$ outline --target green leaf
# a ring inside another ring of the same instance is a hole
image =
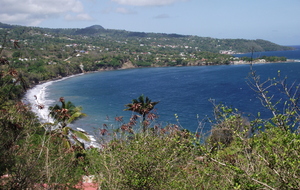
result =
[[[82,139],[89,142],[91,141],[89,137],[85,132],[79,131],[73,129],[69,130],[78,138]]]

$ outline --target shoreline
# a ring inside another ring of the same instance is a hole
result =
[[[46,87],[52,84],[52,83],[61,81],[78,76],[84,75],[85,74],[101,72],[106,71],[119,70],[126,69],[128,68],[123,68],[117,69],[109,68],[107,69],[101,69],[94,71],[86,71],[79,73],[73,74],[66,76],[62,77],[62,76],[46,80],[40,81],[36,84],[30,84],[30,88],[26,90],[26,91],[22,96],[21,101],[25,102],[25,103],[30,105],[31,111],[35,113],[38,117],[39,120],[44,123],[50,121],[48,121],[49,117],[47,117],[47,119],[45,114],[42,115],[40,110],[48,110],[49,106],[45,105],[45,101],[47,101],[45,98],[45,93],[44,93],[47,88]],[[39,104],[46,106],[42,109],[38,109]],[[41,95],[43,96],[41,98],[40,94]],[[50,101],[52,100],[47,100]]]
[[[117,68],[116,69],[112,67],[107,68],[94,71],[86,71],[79,73],[78,73],[63,77],[58,77],[51,79],[41,81],[37,84],[31,84],[29,89],[24,93],[21,99],[21,101],[22,101],[30,105],[31,109],[38,117],[40,121],[44,123],[52,120],[48,117],[49,113],[48,110],[50,102],[51,103],[55,103],[55,100],[47,100],[45,91],[47,90],[47,86],[51,85],[52,83],[57,82],[78,76],[85,75],[85,74],[101,72],[106,71],[123,70],[130,69],[143,68],[147,68],[145,67],[137,67],[131,64],[125,67]],[[300,62],[293,59],[290,59],[286,61],[274,62],[256,62],[250,63],[252,62],[234,63],[228,65],[240,65],[261,64],[283,63],[285,63]],[[39,104],[46,106],[42,109],[38,109]],[[170,66],[173,67],[184,67],[182,66]],[[206,66],[206,65],[198,65],[201,66]],[[191,67],[189,66],[184,66],[187,67]],[[208,65],[207,66],[211,66],[212,65]],[[152,68],[154,67],[150,67],[148,68]]]
[[[124,63],[124,65],[120,68],[114,69],[116,68],[111,67],[103,68],[105,69],[100,69],[93,71],[84,71],[80,73],[77,73],[69,75],[63,77],[61,76],[54,78],[46,80],[40,81],[38,82],[40,83],[33,84],[35,83],[29,84],[30,88],[26,90],[26,91],[22,96],[21,100],[25,100],[25,102],[28,98],[27,95],[29,91],[31,91],[41,85],[44,85],[48,83],[58,82],[70,78],[86,74],[93,73],[108,71],[121,70],[129,69],[140,68],[135,66],[131,63]],[[30,101],[27,102],[31,104],[35,104],[38,102],[34,101],[28,102]],[[51,84],[46,85],[47,86]]]
[[[50,80],[41,81],[39,84],[35,84],[33,87],[28,90],[27,90],[22,99],[24,102],[24,100],[28,102],[31,108],[31,111],[37,115],[40,122],[43,123],[53,123],[53,121],[49,116],[49,106],[52,106],[58,103],[60,103],[56,100],[51,100],[47,99],[47,87],[55,82],[58,82],[64,80],[78,76],[84,75],[85,74],[96,73],[104,71],[122,70],[126,69],[125,68],[121,68],[115,69],[110,68],[110,69],[101,70],[93,71],[89,71],[82,73],[75,74],[68,76],[64,77],[60,77]],[[97,145],[93,145],[93,142],[96,143],[93,139],[95,138],[94,136],[90,136],[92,141],[88,143],[87,147],[91,146],[95,147]],[[41,109],[38,109],[38,104],[43,104],[45,108]],[[141,68],[143,67],[136,67],[132,68],[126,68],[127,69],[132,69]],[[77,128],[77,127],[70,125],[75,129]],[[34,96],[35,94],[37,97],[36,99]],[[60,96],[58,94],[57,100]],[[277,62],[271,62],[274,63],[279,63]],[[265,63],[261,63],[259,64],[263,64]],[[178,67],[180,66],[176,66],[174,67]],[[189,67],[191,66],[187,66],[185,67]],[[282,63],[284,62],[279,62]],[[151,68],[153,67],[148,67]],[[82,129],[85,130],[87,129]]]
[[[130,62],[125,62],[122,67],[118,68],[109,67],[100,69],[93,71],[86,71],[69,75],[63,77],[61,76],[54,78],[46,80],[40,81],[36,84],[30,84],[30,88],[24,93],[26,94],[28,90],[29,90],[39,85],[49,82],[55,82],[60,80],[64,80],[68,78],[75,77],[81,75],[92,73],[102,72],[106,71],[123,70],[128,69],[143,68],[147,68],[166,67],[181,67],[200,66],[214,66],[212,65],[188,65],[167,66],[159,66],[141,67],[135,66]],[[261,64],[280,63],[299,62],[300,62],[300,60],[292,59],[287,59],[286,61],[270,62],[252,62],[252,64]],[[239,63],[223,64],[220,65],[236,65],[247,64],[251,64],[251,62],[244,62],[243,63]],[[219,65],[221,64],[216,64]]]
[[[250,63],[252,62],[245,62],[247,61],[238,63],[234,63],[231,65],[242,65],[257,64],[265,64],[280,63],[289,63],[300,62],[300,60],[292,59],[288,59],[285,61],[270,62],[260,62],[258,61]]]
[[[21,99],[22,102],[24,102],[30,106],[30,110],[38,117],[39,122],[44,123],[54,123],[54,120],[50,117],[49,116],[49,108],[52,104],[56,104],[56,100],[51,100],[46,98],[46,93],[47,87],[51,85],[55,82],[59,82],[67,79],[86,74],[90,73],[94,73],[92,72],[86,72],[84,73],[80,73],[64,77],[61,78],[61,77],[50,80],[42,81],[38,84],[33,85],[31,88],[27,90]],[[89,138],[90,138],[90,142],[82,140],[82,141],[88,149],[89,147],[100,148],[102,147],[102,145],[98,143],[94,136],[90,134],[88,134]],[[77,127],[76,130],[83,131],[85,131],[86,130]],[[71,123],[70,127],[74,128]],[[93,71],[96,72],[102,72],[100,71]]]
[[[37,84],[33,84],[23,95],[21,99],[22,102],[24,102],[30,106],[31,111],[37,115],[40,122],[45,123],[49,122],[52,123],[53,119],[49,117],[49,112],[48,110],[51,103],[55,104],[56,100],[52,100],[46,99],[46,93],[47,87],[51,85],[53,83],[58,82],[69,79],[74,77],[83,75],[88,73],[87,71],[87,73],[80,73],[71,75],[64,77],[59,77],[52,79],[41,81]],[[42,109],[39,108],[39,105],[41,105]],[[92,73],[93,72],[89,72],[90,73]],[[99,71],[94,71],[97,72]]]
[[[86,71],[79,73],[77,73],[70,75],[62,77],[62,76],[46,80],[42,81],[38,81],[40,82],[36,84],[30,84],[30,88],[24,93],[21,99],[22,100],[28,100],[28,92],[32,91],[38,87],[39,86],[44,85],[44,87],[46,87],[52,84],[47,84],[50,83],[57,82],[78,76],[85,75],[85,74],[102,72],[107,71],[125,70],[128,69],[147,68],[154,68],[152,67],[137,67],[131,64],[129,65],[123,66],[120,68],[114,69],[116,68],[110,67],[109,67],[105,69],[101,69],[93,71]],[[300,62],[300,60],[298,61],[294,59],[288,59],[287,61],[269,62],[249,62],[237,63],[227,64],[230,65],[239,65],[258,64],[264,64],[281,63]],[[200,66],[214,66],[212,65],[188,65],[186,66],[180,65],[176,66],[166,66],[168,67],[181,67]],[[31,104],[33,103],[35,104],[39,102],[33,101],[29,102],[29,101],[27,102]],[[161,66],[164,67],[166,67],[165,66]]]
[[[24,93],[21,99],[21,100],[26,102],[27,103],[31,106],[31,110],[38,115],[39,119],[46,120],[46,118],[39,115],[39,109],[37,109],[37,104],[42,104],[46,101],[44,92],[45,92],[47,86],[51,85],[51,83],[57,82],[71,78],[91,73],[95,73],[107,71],[122,70],[131,69],[142,68],[146,68],[148,67],[137,67],[131,64],[129,65],[127,64],[126,66],[119,68],[116,69],[111,67],[105,69],[101,69],[94,71],[86,71],[79,73],[74,74],[63,77],[58,77],[51,79],[41,81],[37,84],[31,84],[29,89]],[[292,59],[288,59],[287,61],[271,62],[252,62],[234,63],[228,65],[241,65],[260,64],[264,64],[281,63],[300,62],[300,59],[299,61]],[[184,67],[181,65],[177,65],[179,66],[168,66],[171,67]],[[200,66],[212,66],[210,65],[197,65]],[[34,91],[38,92],[35,94],[32,92]],[[189,65],[185,67],[190,67],[190,65]],[[41,97],[37,95],[42,95],[42,97]],[[35,110],[33,110],[33,107],[35,107]],[[148,68],[153,68],[154,67],[150,67]],[[38,91],[36,90],[39,89]]]

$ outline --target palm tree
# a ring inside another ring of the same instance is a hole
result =
[[[146,116],[153,110],[155,105],[159,103],[160,102],[152,102],[148,97],[144,97],[144,95],[142,95],[137,98],[139,99],[134,99],[133,98],[132,103],[127,104],[124,106],[129,107],[124,111],[132,111],[137,113],[141,115],[142,115],[143,121],[143,130],[145,133],[147,125],[145,124],[144,124],[146,120]]]
[[[75,130],[70,127],[67,125],[82,117],[86,116],[87,115],[81,112],[82,108],[81,107],[77,107],[71,102],[70,101],[66,102],[65,101],[63,97],[62,97],[58,100],[61,102],[61,106],[57,104],[54,106],[49,107],[50,112],[50,116],[56,121],[57,126],[56,130],[51,131],[56,133],[59,137],[62,137],[64,144],[65,142],[66,147],[71,147],[72,143],[84,149],[84,143],[77,139],[81,139],[86,141],[90,141],[90,139],[87,134],[86,132],[82,131]]]

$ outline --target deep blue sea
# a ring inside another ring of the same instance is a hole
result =
[[[163,126],[169,123],[178,124],[187,129],[194,131],[199,127],[199,122],[213,117],[213,106],[209,99],[213,99],[217,104],[221,103],[231,107],[236,108],[245,114],[256,115],[259,111],[263,117],[268,117],[269,113],[261,104],[256,94],[247,84],[250,69],[250,65],[230,65],[226,66],[209,66],[185,67],[144,68],[110,71],[106,71],[75,76],[60,81],[52,82],[39,86],[27,94],[27,98],[32,100],[33,95],[37,95],[39,103],[43,103],[48,106],[58,103],[58,99],[62,97],[78,106],[82,106],[84,111],[88,116],[77,121],[74,125],[89,131],[102,127],[103,123],[113,126],[117,125],[114,119],[117,116],[123,116],[126,123],[132,112],[124,111],[126,103],[131,103],[132,99],[137,98],[143,94],[148,97],[153,101],[161,101],[156,107],[158,115],[160,116],[157,122]],[[287,76],[289,83],[295,82],[300,83],[300,62],[293,62],[289,63],[254,64],[253,69],[264,79],[276,77],[279,69],[281,72],[281,76]],[[300,60],[300,46],[296,46],[297,50],[292,51],[264,52],[255,53],[255,56],[269,55],[285,56],[289,59],[295,59]],[[251,54],[240,54],[236,56],[251,56]],[[178,114],[179,124],[176,120],[174,114]],[[47,113],[42,113],[46,121]],[[282,96],[277,91],[275,95]]]

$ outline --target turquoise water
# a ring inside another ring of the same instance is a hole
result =
[[[256,93],[247,84],[250,67],[249,65],[229,65],[227,66],[176,67],[131,69],[125,70],[109,71],[86,74],[70,78],[54,83],[45,87],[45,99],[41,100],[47,104],[52,105],[58,102],[59,97],[65,97],[66,100],[72,101],[75,105],[82,106],[84,111],[88,116],[75,123],[75,126],[91,131],[100,127],[104,124],[110,124],[116,126],[114,119],[117,116],[123,116],[126,123],[131,113],[123,110],[125,104],[130,103],[132,99],[136,98],[142,94],[149,97],[153,101],[161,101],[156,107],[159,115],[158,124],[165,125],[169,123],[173,123],[178,124],[175,118],[174,114],[179,115],[179,121],[181,126],[190,130],[195,131],[199,125],[200,120],[213,117],[213,106],[209,99],[213,99],[217,104],[221,103],[238,109],[245,114],[256,115],[259,111],[263,117],[269,117],[269,112],[262,107]],[[282,76],[288,76],[288,82],[300,82],[300,63],[297,62],[293,63],[258,64],[253,67],[263,79],[276,77],[279,69]],[[281,97],[281,94],[275,92],[277,96]]]

